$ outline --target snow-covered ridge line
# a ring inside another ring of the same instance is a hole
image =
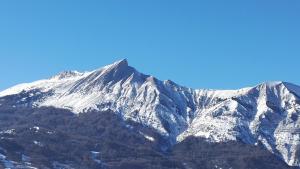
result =
[[[0,103],[9,95],[19,95],[21,99],[16,104],[16,106],[51,106],[69,109],[75,113],[80,113],[87,112],[91,110],[105,110],[110,109],[118,113],[125,119],[129,119],[141,123],[154,129],[162,135],[169,138],[171,143],[175,143],[181,141],[190,136],[203,137],[210,141],[217,142],[232,140],[241,140],[250,144],[263,144],[268,150],[277,154],[282,158],[290,165],[295,165],[300,166],[299,156],[297,157],[298,148],[300,144],[300,138],[299,134],[300,126],[300,87],[290,83],[280,81],[263,83],[253,87],[249,87],[236,90],[221,90],[193,89],[181,86],[169,80],[161,81],[152,76],[146,75],[139,72],[128,64],[127,60],[125,59],[99,69],[93,71],[82,73],[75,71],[69,71],[61,73],[48,79],[41,80],[30,83],[21,84],[0,92]]]
[[[103,67],[95,70],[93,71],[81,72],[74,70],[61,72],[56,75],[53,76],[48,79],[39,80],[34,82],[28,83],[22,83],[2,91],[0,91],[0,97],[2,97],[8,95],[16,94],[24,90],[30,90],[35,87],[43,86],[44,84],[49,82],[51,83],[69,81],[75,81],[85,77],[95,72],[100,72],[104,73],[104,72],[114,68],[116,67],[120,67],[120,65],[124,65],[129,68],[127,59],[123,59],[118,61],[117,61],[112,64]],[[203,92],[214,92],[214,93],[224,97],[229,97],[236,94],[237,93],[243,93],[252,88],[254,88],[252,87],[247,87],[243,88],[234,90],[228,90],[206,89],[191,89],[198,93]],[[294,87],[295,92],[300,94],[300,90],[298,86],[286,82],[280,81],[273,81],[269,82],[264,82],[255,86],[254,87],[264,84],[268,85],[269,86],[273,86],[284,83],[289,84],[293,89]],[[173,82],[169,80],[165,80],[171,82],[176,85],[178,85]],[[150,76],[148,77],[152,77],[154,76]]]

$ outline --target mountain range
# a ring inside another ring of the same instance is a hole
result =
[[[256,86],[233,90],[193,89],[179,85],[170,80],[161,81],[152,76],[141,73],[129,65],[126,58],[99,69],[87,72],[67,71],[58,74],[50,78],[28,83],[20,84],[0,92],[0,163],[7,168],[17,168],[17,166],[43,168],[126,168],[121,166],[121,162],[112,162],[111,159],[120,159],[115,155],[109,156],[111,150],[107,148],[115,149],[112,145],[101,145],[98,151],[83,147],[80,152],[86,149],[91,153],[87,156],[92,160],[89,165],[81,166],[77,159],[69,159],[64,156],[63,160],[57,159],[50,161],[44,153],[44,160],[33,157],[46,152],[43,148],[46,144],[53,145],[59,144],[61,137],[72,138],[72,141],[79,139],[86,140],[85,145],[96,145],[98,140],[110,143],[110,138],[128,143],[134,151],[142,153],[145,158],[141,161],[128,164],[128,168],[147,168],[149,161],[149,168],[200,168],[249,168],[281,168],[300,167],[300,87],[291,83],[279,81],[262,83]],[[166,159],[162,162],[151,167],[152,162],[159,159]],[[98,128],[105,128],[106,135],[99,135]],[[30,149],[23,143],[22,139],[31,143]],[[234,158],[240,159],[245,156],[244,162],[235,162]],[[97,159],[103,151],[103,159]],[[49,142],[53,137],[59,141]],[[39,160],[28,162],[30,158]],[[38,146],[39,151],[32,151]],[[115,152],[126,152],[119,149]],[[39,136],[34,140],[29,140],[35,138],[35,134]],[[124,141],[122,137],[131,139]],[[116,139],[113,135],[120,135]],[[63,142],[64,146],[70,142]],[[149,155],[148,151],[156,155]],[[277,165],[272,167],[271,162]],[[167,161],[168,165],[162,166]],[[10,147],[21,147],[15,149]],[[135,154],[133,159],[137,159]],[[209,158],[213,160],[203,160]]]

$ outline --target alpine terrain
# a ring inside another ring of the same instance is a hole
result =
[[[181,86],[169,80],[161,81],[152,76],[140,73],[124,59],[99,69],[88,72],[66,71],[47,79],[37,81],[30,83],[20,84],[0,92],[0,168],[25,168],[120,168],[124,169],[157,168],[210,169],[214,168],[233,169],[300,168],[300,87],[286,82],[266,82],[253,87],[249,87],[236,90],[220,90],[194,89]]]

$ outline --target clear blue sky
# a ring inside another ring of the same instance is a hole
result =
[[[300,0],[252,0],[246,1],[238,0],[115,0],[4,0],[0,2],[0,90],[22,82],[28,82],[51,76],[63,70],[91,70],[111,63],[118,59],[127,58],[130,65],[144,73],[153,75],[162,80],[169,79],[183,85],[195,88],[206,88],[233,89],[257,84],[264,81],[279,80],[300,84]]]

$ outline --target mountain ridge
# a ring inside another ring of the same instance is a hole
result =
[[[0,100],[9,95],[16,95],[23,93],[26,97],[19,98],[18,104],[34,107],[47,106],[51,106],[68,109],[75,113],[79,113],[88,112],[94,110],[104,111],[110,109],[118,113],[125,119],[130,119],[134,121],[157,130],[160,134],[168,138],[171,144],[175,144],[182,141],[189,136],[195,136],[207,139],[212,142],[223,142],[240,139],[244,142],[254,145],[260,143],[271,152],[276,154],[280,157],[287,163],[294,166],[300,166],[298,154],[300,135],[296,132],[283,132],[284,130],[289,131],[296,131],[300,129],[298,116],[300,115],[300,87],[290,83],[279,81],[262,83],[256,86],[233,90],[194,89],[181,86],[169,80],[161,81],[152,76],[142,74],[128,64],[127,60],[123,59],[105,67],[89,72],[82,73],[74,71],[63,72],[51,78],[30,83],[18,85],[0,92]]]

